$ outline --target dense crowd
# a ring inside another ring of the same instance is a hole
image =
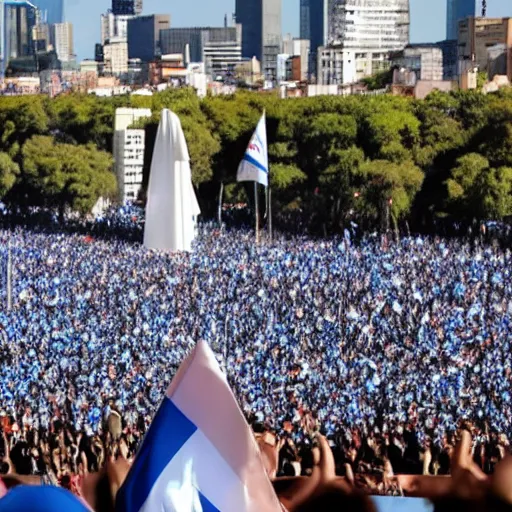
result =
[[[370,237],[352,245],[348,231],[344,239],[317,241],[305,238],[283,239],[256,247],[252,233],[236,231],[226,232],[203,227],[192,254],[156,254],[134,243],[100,241],[81,235],[36,234],[25,231],[0,231],[0,358],[0,423],[3,433],[3,473],[11,466],[20,474],[49,474],[71,486],[72,476],[97,469],[112,451],[131,458],[175,371],[198,338],[211,344],[247,417],[257,432],[273,431],[284,441],[279,474],[307,473],[307,452],[318,430],[325,434],[332,446],[340,474],[349,463],[355,472],[384,472],[388,460],[396,472],[421,473],[426,463],[429,473],[447,474],[457,429],[469,428],[475,437],[475,459],[487,473],[502,458],[512,434],[512,255],[510,250],[457,240],[406,238],[397,244]],[[6,310],[6,262],[9,243],[12,257],[12,311]]]

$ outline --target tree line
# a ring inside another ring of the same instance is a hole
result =
[[[376,230],[384,225],[433,232],[439,225],[454,224],[468,226],[476,221],[505,219],[512,216],[512,89],[486,95],[473,91],[445,93],[435,92],[422,101],[388,95],[378,96],[322,97],[281,100],[276,95],[242,92],[232,96],[208,97],[200,101],[192,89],[166,90],[151,96],[122,96],[109,98],[81,95],[63,95],[53,99],[42,96],[0,97],[0,200],[19,209],[35,206],[51,207],[61,212],[68,208],[83,214],[89,212],[99,197],[116,198],[116,186],[112,155],[114,115],[117,107],[151,108],[152,117],[137,123],[146,130],[145,180],[146,184],[160,111],[168,107],[180,116],[189,147],[194,184],[205,217],[216,216],[220,184],[224,184],[225,202],[251,202],[252,195],[246,185],[236,183],[236,170],[262,112],[266,109],[273,210],[281,221],[300,218],[303,226],[336,234],[352,221],[366,230]]]

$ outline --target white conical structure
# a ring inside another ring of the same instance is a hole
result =
[[[196,217],[201,213],[192,184],[188,149],[179,118],[171,111],[164,109],[161,114],[152,160],[149,181],[144,238],[144,245],[150,249],[174,251],[191,251],[192,242],[195,236],[195,229]]]

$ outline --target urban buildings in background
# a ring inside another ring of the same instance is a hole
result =
[[[409,0],[296,0],[300,8],[300,37],[281,36],[281,0],[234,0],[236,13],[225,16],[223,26],[191,27],[172,27],[170,14],[142,14],[142,0],[112,0],[110,7],[100,18],[101,38],[94,48],[94,60],[86,60],[76,65],[73,47],[73,27],[64,20],[64,0],[5,0],[0,21],[2,73],[28,91],[34,91],[38,82],[41,90],[55,95],[70,89],[102,95],[131,93],[148,95],[168,87],[193,86],[199,95],[233,93],[239,86],[256,90],[278,89],[283,97],[304,95],[368,93],[367,77],[380,74],[379,80],[372,82],[384,84],[378,93],[412,94],[421,97],[433,89],[448,90],[458,87],[475,87],[477,73],[484,71],[491,77],[509,75],[512,67],[512,46],[510,20],[478,17],[486,3],[481,0],[447,0],[447,39],[436,43],[409,44]],[[0,92],[6,94],[5,81]]]
[[[142,129],[134,129],[130,127],[137,121],[144,118],[149,118],[152,114],[150,109],[142,109],[118,108],[115,113],[113,151],[115,171],[118,181],[119,201],[123,204],[137,200],[140,191],[142,187],[143,175],[145,140],[145,131]]]
[[[158,56],[162,55],[160,41],[160,31],[170,28],[170,15],[148,15],[146,16],[137,16],[128,20],[128,55],[129,59],[139,59],[144,62],[149,62],[153,60]]]
[[[234,76],[235,69],[242,61],[242,26],[238,24],[231,27],[227,26],[221,27],[169,28],[160,32],[162,54],[183,54],[186,64],[201,62],[205,63],[205,70],[207,74],[213,77],[229,78]]]
[[[390,67],[389,57],[391,52],[403,49],[409,42],[410,15],[409,10],[409,0],[330,0],[329,5],[327,37],[328,45],[318,50],[318,75],[317,80],[319,84],[333,85],[351,84]]]
[[[447,0],[447,15],[446,38],[448,40],[456,40],[458,37],[458,25],[461,20],[470,17],[476,17],[479,13],[477,12],[479,0]]]
[[[277,57],[281,52],[282,26],[282,0],[236,0],[236,22],[242,26],[242,57],[248,59],[255,57],[260,61],[265,79],[269,84],[276,84],[277,76]]]
[[[459,74],[464,75],[468,70],[477,69],[481,71],[487,71],[491,79],[494,74],[507,75],[512,82],[512,18],[493,18],[471,17],[460,21],[458,27],[458,56]]]

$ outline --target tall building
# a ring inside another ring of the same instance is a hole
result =
[[[275,82],[277,78],[277,56],[280,52],[281,44],[281,30],[282,0],[236,0],[236,20],[242,27],[242,56],[249,59],[255,57],[261,61],[263,73],[267,81]]]
[[[189,62],[204,62],[206,73],[215,76],[224,75],[234,71],[235,67],[242,61],[242,38],[241,25],[233,27],[206,27],[184,28],[172,28],[161,31],[160,36],[162,54],[181,54],[186,55],[188,50]]]
[[[447,0],[447,40],[456,40],[458,36],[458,23],[462,20],[468,17],[473,17],[477,16],[478,0]]]
[[[340,85],[354,83],[364,78],[389,68],[389,56],[391,52],[401,50],[409,43],[409,29],[410,25],[409,0],[329,0],[328,25],[327,38],[329,44],[318,52],[318,83],[324,85]]]
[[[328,24],[327,43],[333,45],[341,44],[346,48],[392,49],[398,50],[404,48],[409,42],[410,17],[409,8],[409,0],[329,0]]]
[[[74,61],[75,58],[73,46],[73,27],[71,23],[67,22],[68,23],[61,23],[50,25],[50,39],[59,61],[63,62],[69,62]]]
[[[145,134],[144,130],[129,128],[138,120],[144,118],[151,117],[151,109],[143,109],[118,108],[115,114],[114,137],[113,145],[114,163],[115,171],[117,176],[119,191],[119,199],[123,204],[136,201],[142,187],[143,175],[145,140]]]
[[[144,62],[149,62],[153,60],[158,56],[162,54],[160,44],[160,31],[170,28],[170,15],[150,15],[148,16],[138,16],[128,20],[128,53],[129,59],[140,59]]]
[[[40,22],[49,24],[64,23],[64,0],[34,0],[32,3],[36,6],[39,11],[40,17]]]
[[[1,73],[3,77],[6,70],[12,60],[30,56],[34,54],[33,28],[36,26],[37,11],[36,7],[28,1],[6,0],[0,4],[4,6],[0,21],[1,25],[0,29],[1,39],[0,43],[1,47]]]
[[[311,39],[310,22],[310,4],[311,0],[300,0],[300,29],[299,31],[301,39]]]
[[[316,75],[317,52],[319,48],[327,44],[329,4],[329,0],[301,0],[300,9],[300,39],[310,39],[310,56],[309,69],[310,75]]]
[[[111,12],[101,15],[101,43],[106,44],[110,39],[119,38],[127,41],[128,37],[128,20],[134,17],[131,15],[115,15]]]

